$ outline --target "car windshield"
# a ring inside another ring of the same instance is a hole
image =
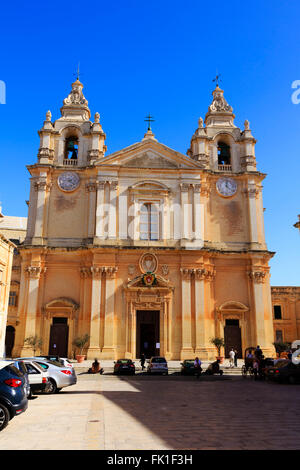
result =
[[[117,362],[123,364],[127,364],[133,362],[131,360],[123,359],[122,360],[118,360]]]
[[[291,361],[281,361],[277,363],[276,364],[276,368],[284,367],[285,366],[291,363],[289,362]]]
[[[194,365],[194,360],[185,360],[184,363],[186,365]]]
[[[161,357],[154,357],[156,358],[152,358],[151,362],[154,363],[166,363],[166,362],[165,358]]]
[[[27,374],[27,368],[24,362],[22,361],[16,361],[14,364],[16,368],[18,368],[23,374]]]
[[[58,367],[62,367],[62,364],[59,362],[58,361],[46,360],[46,362],[52,365],[54,365]]]
[[[19,377],[23,377],[23,373],[16,367],[13,365],[9,365],[4,368],[4,369],[10,373]]]

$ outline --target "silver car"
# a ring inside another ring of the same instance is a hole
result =
[[[25,360],[33,360],[45,370],[48,372],[49,385],[45,391],[48,393],[58,393],[62,388],[67,387],[73,385],[77,383],[77,379],[76,374],[74,368],[68,368],[63,366],[58,362],[47,360],[43,360],[36,357],[29,358],[19,358]]]
[[[165,358],[160,356],[154,356],[153,358],[152,356],[148,364],[147,371],[148,374],[159,373],[164,375],[168,375],[168,366],[167,362]]]

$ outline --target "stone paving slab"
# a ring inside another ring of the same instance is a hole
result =
[[[227,449],[300,449],[300,385],[280,385],[275,383],[257,382],[239,377],[203,377],[198,380],[194,377],[168,376],[156,376],[150,377],[139,374],[131,377],[108,374],[94,376],[81,371],[76,385],[62,390],[58,395],[38,395],[36,399],[30,400],[28,410],[11,421],[6,429],[0,433],[0,450],[108,450]]]

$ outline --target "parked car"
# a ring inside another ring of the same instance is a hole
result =
[[[168,375],[168,365],[166,359],[163,357],[158,356],[154,356],[149,360],[147,368],[147,372],[148,374],[159,373],[164,375]]]
[[[50,386],[50,384],[48,376],[48,372],[37,363],[33,360],[24,360],[28,373],[30,388],[30,397],[33,393],[46,391]]]
[[[36,358],[40,359],[44,359],[53,361],[61,363],[64,367],[68,367],[73,368],[73,366],[71,362],[66,358],[63,358],[59,356],[50,355],[47,355],[43,356],[36,356]]]
[[[120,374],[127,374],[134,375],[135,373],[135,365],[133,361],[129,359],[120,359],[114,362],[114,373],[115,375]]]
[[[35,357],[31,358],[18,358],[24,360],[33,360],[48,372],[49,385],[45,391],[47,393],[57,393],[63,388],[73,385],[77,383],[77,379],[76,374],[74,368],[67,368],[62,366],[60,362],[39,359]]]
[[[289,360],[281,360],[277,361],[274,367],[268,367],[265,372],[267,379],[276,381],[281,382],[288,382],[291,384],[295,384],[296,382],[300,382],[300,365],[293,364],[293,362]]]
[[[196,369],[194,365],[194,359],[190,359],[192,360],[184,360],[181,364],[181,375],[195,375],[196,373]]]
[[[28,406],[27,391],[24,373],[14,366],[14,361],[1,360],[0,363],[0,432],[4,429],[12,418],[20,414],[26,410]]]
[[[31,390],[30,385],[29,376],[26,365],[23,360],[13,360],[13,363],[16,368],[22,373],[23,373],[26,385],[26,394],[27,398],[30,398],[31,396]]]

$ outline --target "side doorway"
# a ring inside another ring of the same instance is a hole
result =
[[[63,357],[68,357],[68,336],[69,334],[68,319],[64,317],[53,317],[53,322],[51,326],[50,332],[49,351],[49,355],[57,355]]]
[[[239,325],[239,319],[226,319],[224,330],[225,352],[225,357],[229,358],[229,352],[232,348],[237,351],[237,357],[242,359],[242,348],[241,333],[241,329]]]
[[[12,351],[14,346],[15,338],[15,329],[14,327],[9,325],[9,326],[6,327],[5,346],[5,353],[6,357],[11,358],[12,356]]]

